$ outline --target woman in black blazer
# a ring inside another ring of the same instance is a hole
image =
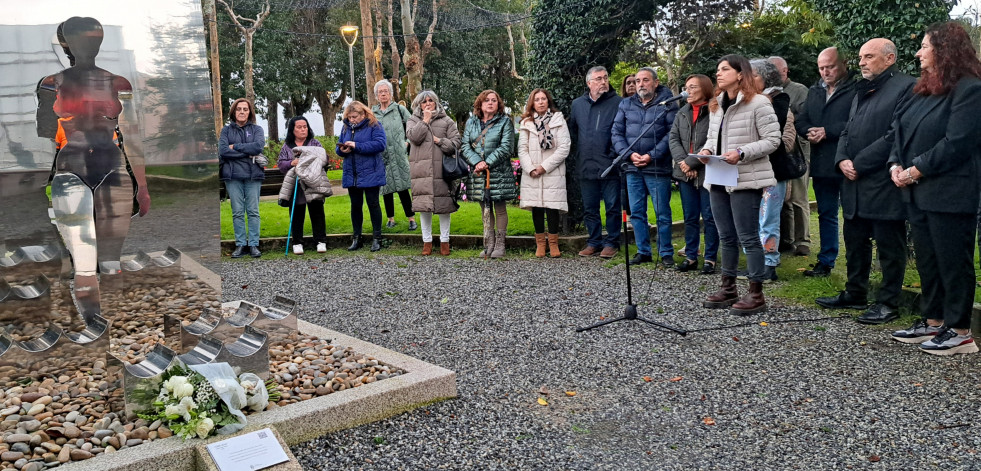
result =
[[[971,40],[960,24],[949,22],[931,26],[926,32],[916,56],[920,61],[922,73],[907,111],[894,122],[895,134],[890,160],[892,181],[904,191],[922,289],[921,308],[924,318],[908,329],[893,332],[892,338],[903,343],[919,343],[923,352],[939,355],[979,352],[970,330],[975,287],[973,262],[977,210],[981,191],[981,122],[975,118],[981,107],[981,66]]]

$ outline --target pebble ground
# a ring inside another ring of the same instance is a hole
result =
[[[221,263],[225,300],[243,299],[264,303],[278,293],[299,300],[303,319],[456,371],[459,397],[294,446],[292,450],[306,470],[514,469],[571,470],[668,470],[981,469],[981,434],[977,425],[981,403],[981,355],[936,358],[889,339],[890,328],[862,326],[836,312],[770,300],[769,313],[744,319],[701,307],[701,300],[719,278],[647,267],[634,270],[634,296],[643,317],[692,331],[685,337],[637,321],[621,322],[578,334],[574,329],[621,313],[626,297],[622,265],[608,266],[598,259],[536,260],[518,257],[495,261],[456,258],[386,255],[341,255],[330,252],[328,256]]]

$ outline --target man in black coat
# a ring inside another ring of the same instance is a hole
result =
[[[579,180],[584,209],[584,221],[588,234],[587,246],[579,252],[579,256],[597,256],[608,259],[617,255],[621,233],[620,218],[620,182],[618,173],[613,172],[603,179],[599,175],[611,165],[616,156],[611,143],[612,127],[621,99],[609,86],[609,74],[603,66],[590,68],[586,75],[587,93],[573,100],[567,123],[576,149],[575,155],[577,176]],[[607,236],[603,238],[600,214],[600,200],[605,204]]]
[[[882,271],[882,281],[874,303],[856,320],[868,324],[882,324],[898,318],[898,306],[907,258],[907,245],[905,224],[906,212],[900,189],[890,180],[888,160],[892,141],[890,128],[894,116],[908,104],[915,80],[897,70],[895,65],[897,52],[895,44],[886,39],[876,38],[865,43],[860,50],[860,66],[863,80],[857,82],[848,123],[840,137],[835,166],[845,177],[841,190],[841,200],[844,218],[843,233],[846,250],[847,280],[845,289],[836,296],[816,298],[817,304],[829,308],[865,309],[872,258],[872,240],[875,240]]]
[[[818,206],[820,243],[821,248],[814,268],[804,272],[804,276],[828,276],[835,263],[839,248],[838,220],[840,191],[843,178],[834,165],[839,137],[847,122],[855,83],[835,47],[822,50],[817,59],[818,68],[822,78],[810,88],[801,114],[795,122],[798,135],[806,137],[811,146],[810,173]]]

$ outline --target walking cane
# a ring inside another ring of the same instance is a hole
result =
[[[285,255],[288,257],[290,249],[290,244],[292,228],[292,222],[295,215],[295,206],[297,191],[300,184],[300,179],[296,176],[296,172],[294,172],[294,191],[291,203],[290,212],[290,217],[288,234],[286,246]]]

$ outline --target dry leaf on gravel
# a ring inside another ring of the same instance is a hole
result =
[[[673,382],[679,382],[683,380],[683,377],[681,376],[677,376],[672,378],[668,381]]]
[[[706,417],[702,419],[702,423],[706,425],[715,425],[716,423],[714,419],[710,417]]]
[[[548,405],[547,399],[540,397],[537,401],[539,405],[546,406]]]
[[[644,376],[643,379],[646,382],[651,382],[652,380],[653,379],[649,376]]]
[[[577,392],[575,391],[565,391],[565,394],[570,397],[572,397],[576,396]]]

